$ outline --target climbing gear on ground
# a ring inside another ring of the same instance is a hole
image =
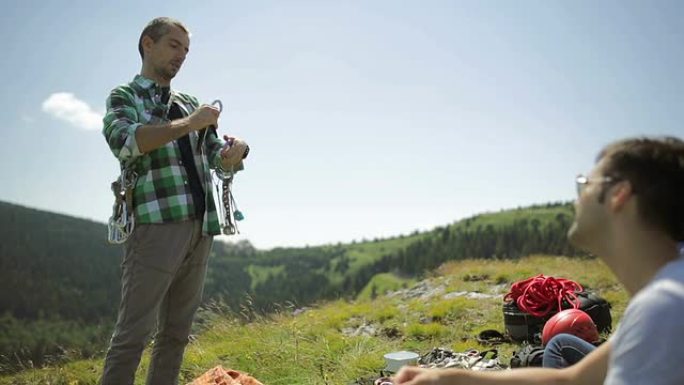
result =
[[[461,353],[456,353],[449,349],[441,348],[435,348],[421,357],[419,361],[419,366],[425,368],[458,368],[478,371],[503,370],[507,368],[499,362],[498,355],[497,349],[491,349],[480,352],[477,350],[471,350]]]
[[[394,385],[390,377],[383,377],[379,378],[374,381],[374,385]]]
[[[599,334],[596,326],[588,314],[581,310],[577,309],[567,309],[557,313],[548,320],[545,325],[542,332],[542,345],[546,346],[549,341],[555,336],[562,333],[572,334],[590,343],[596,343],[599,339]]]
[[[520,350],[514,352],[511,358],[510,363],[510,368],[531,367],[543,367],[543,357],[544,349],[542,346],[530,344],[523,344]]]
[[[122,165],[120,177],[111,184],[111,189],[114,195],[115,199],[112,210],[112,214],[109,219],[108,224],[108,242],[112,244],[121,244],[125,242],[133,231],[135,226],[135,221],[133,199],[133,191],[137,178],[137,174]]]
[[[613,321],[610,314],[610,304],[604,299],[591,292],[585,291],[580,284],[570,280],[539,275],[515,283],[511,286],[511,290],[504,298],[504,302],[502,306],[506,333],[513,340],[519,342],[523,341],[541,344],[541,332],[547,320],[559,311],[566,309],[578,308],[584,311],[592,318],[600,333],[609,332]]]

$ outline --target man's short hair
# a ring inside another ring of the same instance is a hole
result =
[[[675,241],[684,241],[684,141],[674,137],[625,139],[608,145],[600,152],[597,160],[606,159],[604,175],[613,177],[618,180],[626,180],[631,183],[637,202],[638,213],[644,221],[653,226],[664,231]]]
[[[179,28],[189,35],[190,35],[189,30],[178,20],[167,17],[158,17],[149,22],[142,32],[139,41],[138,47],[141,59],[144,59],[144,53],[142,45],[143,36],[149,36],[152,40],[156,42],[168,32],[170,27],[174,26]]]

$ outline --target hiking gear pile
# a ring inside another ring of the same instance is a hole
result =
[[[498,352],[495,348],[481,352],[472,349],[462,353],[455,352],[449,349],[441,348],[435,348],[421,357],[419,361],[419,366],[423,368],[459,368],[469,370],[480,371],[503,370],[507,368],[499,362]]]
[[[506,333],[513,340],[519,342],[526,342],[541,343],[541,332],[548,319],[560,311],[567,309],[579,309],[585,312],[590,316],[600,333],[609,332],[612,324],[612,318],[610,314],[610,304],[604,299],[591,292],[587,291],[578,283],[564,278],[547,277],[543,275],[539,275],[512,284],[510,292],[504,298],[504,302],[502,307]]]

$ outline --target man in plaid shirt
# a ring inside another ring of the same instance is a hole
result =
[[[189,32],[181,22],[168,18],[155,18],[142,31],[138,48],[143,61],[141,73],[129,83],[115,88],[107,100],[107,112],[103,120],[103,133],[113,153],[123,165],[137,174],[133,196],[133,205],[136,227],[125,244],[122,268],[122,295],[117,322],[105,360],[102,384],[132,384],[145,346],[156,325],[155,341],[147,377],[147,384],[177,384],[179,371],[194,315],[200,303],[213,236],[220,233],[220,223],[212,194],[210,168],[231,171],[241,170],[247,146],[241,139],[225,137],[223,141],[208,126],[216,126],[220,110],[212,106],[199,104],[195,97],[170,89],[170,82],[179,71],[189,50]]]

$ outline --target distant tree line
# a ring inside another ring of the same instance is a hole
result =
[[[374,263],[360,270],[356,275],[346,277],[341,292],[359,292],[375,274],[385,272],[395,272],[402,275],[413,277],[419,276],[426,271],[431,270],[448,261],[467,259],[514,259],[534,254],[561,255],[568,256],[587,255],[571,246],[566,236],[572,223],[573,208],[571,204],[560,202],[520,209],[522,216],[500,223],[491,223],[483,224],[483,215],[474,216],[447,227],[439,227],[395,254],[384,255]]]

